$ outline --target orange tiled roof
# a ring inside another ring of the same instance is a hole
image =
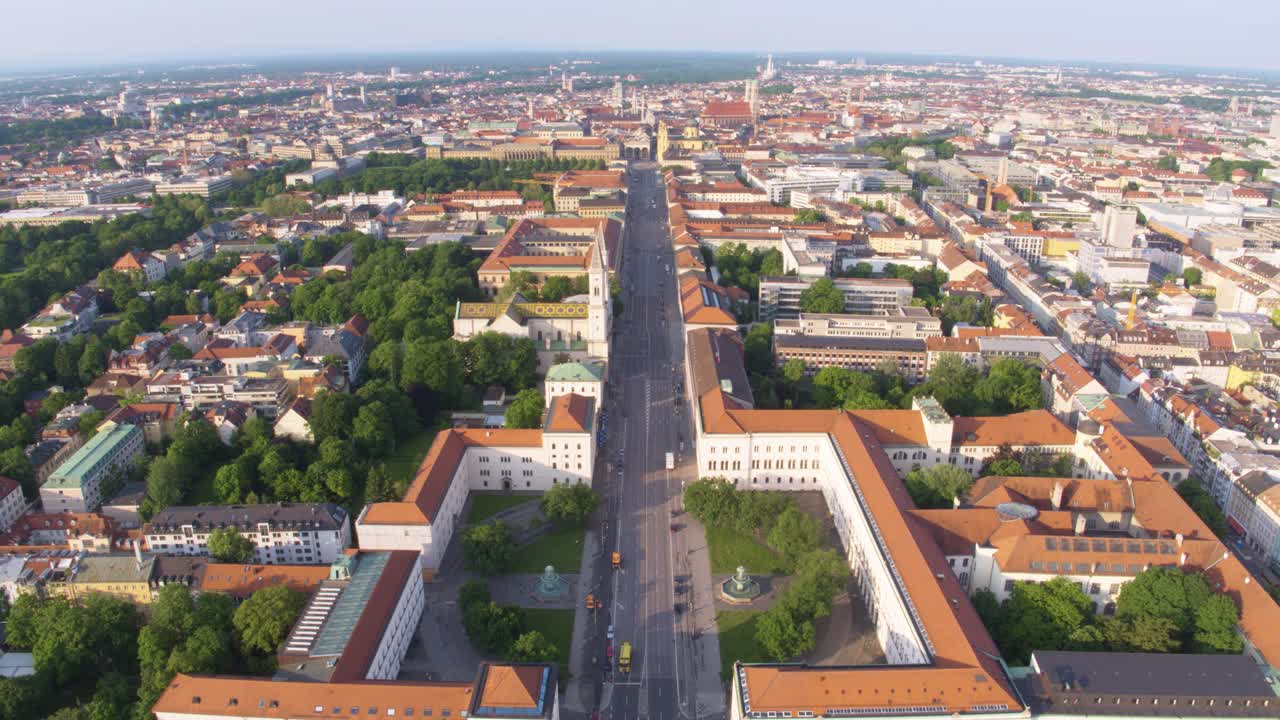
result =
[[[563,432],[576,433],[589,432],[591,422],[592,402],[590,398],[575,393],[565,394],[554,398],[548,410],[545,431],[559,433]]]
[[[953,419],[953,444],[957,446],[998,446],[1006,444],[1013,446],[1068,446],[1074,444],[1075,434],[1069,427],[1046,410],[1035,410],[1003,416],[983,417],[957,417]]]
[[[368,524],[433,524],[458,466],[468,447],[537,447],[542,445],[542,430],[506,429],[454,429],[438,432],[406,493],[403,501],[370,504],[361,521]]]

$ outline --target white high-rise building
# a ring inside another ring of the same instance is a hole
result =
[[[1122,248],[1132,248],[1137,224],[1137,212],[1136,208],[1108,205],[1104,212],[1100,229],[1104,243],[1108,246]]]
[[[621,80],[616,80],[612,90],[612,105],[615,109],[620,110],[622,109],[624,101],[624,95],[623,84]]]
[[[759,83],[758,79],[747,79],[744,84],[744,99],[751,108],[751,113],[754,119],[757,114],[758,105]]]
[[[1270,134],[1272,138],[1280,140],[1280,112],[1273,114],[1270,127]]]

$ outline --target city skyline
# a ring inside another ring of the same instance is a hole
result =
[[[805,6],[813,22],[802,22],[790,31],[763,20],[760,10],[717,1],[688,6],[661,0],[628,20],[625,38],[598,29],[589,4],[573,0],[551,10],[501,0],[493,5],[493,15],[507,20],[481,34],[459,33],[437,39],[428,28],[465,26],[475,16],[469,7],[456,6],[423,7],[397,0],[373,3],[371,18],[400,18],[394,23],[373,23],[368,34],[352,37],[349,24],[330,22],[348,7],[329,0],[314,2],[304,16],[292,8],[232,0],[212,17],[173,7],[161,19],[141,0],[125,0],[106,12],[73,0],[52,3],[60,19],[58,45],[50,46],[41,34],[26,31],[45,23],[51,14],[49,5],[10,8],[5,30],[0,30],[0,72],[218,59],[222,62],[322,55],[331,56],[473,52],[528,52],[673,51],[884,54],[936,57],[1005,58],[1044,62],[1167,66],[1271,72],[1280,70],[1280,60],[1267,51],[1267,23],[1232,24],[1224,17],[1202,17],[1193,42],[1178,42],[1185,34],[1185,16],[1151,0],[1113,5],[1091,0],[1073,5],[1071,14],[1019,6],[1018,13],[954,16],[953,7],[932,0],[918,4],[909,18],[892,6],[850,8],[828,1]],[[1236,17],[1277,15],[1276,6],[1256,0],[1247,0]],[[177,30],[197,23],[205,40],[218,39],[203,51]],[[1042,30],[1053,27],[1051,38]]]

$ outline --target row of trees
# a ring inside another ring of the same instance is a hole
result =
[[[750,294],[753,299],[758,297],[760,277],[769,277],[785,275],[781,252],[774,247],[764,251],[758,248],[749,250],[744,243],[727,243],[713,250],[704,249],[704,259],[708,266],[714,265],[719,274],[718,282],[722,285],[740,288]]]
[[[59,597],[42,599],[33,594],[21,595],[7,615],[6,642],[10,648],[32,652],[37,675],[20,678],[0,678],[0,720],[37,717],[61,708],[52,716],[67,720],[114,720],[127,717],[151,718],[150,708],[176,673],[245,673],[268,675],[275,670],[275,653],[305,603],[305,596],[280,585],[256,591],[237,607],[230,596],[208,592],[194,597],[184,584],[163,586],[151,607],[150,618],[146,625],[132,603],[103,594],[91,594],[78,603]]]
[[[1242,651],[1242,641],[1236,630],[1240,612],[1231,597],[1216,592],[1202,575],[1183,572],[1175,567],[1151,567],[1123,585],[1111,616],[1098,616],[1093,598],[1105,588],[1095,586],[1085,590],[1080,584],[1059,576],[1045,583],[1016,582],[1010,597],[1001,605],[990,591],[982,590],[974,594],[974,605],[1005,657],[1011,664],[1026,664],[1033,650],[1107,650],[1129,652],[1173,652],[1237,654]]]
[[[451,192],[458,189],[481,190],[512,190],[518,188],[514,180],[531,178],[535,173],[560,172],[572,169],[604,169],[603,161],[559,160],[541,158],[531,161],[502,161],[491,159],[432,159],[418,160],[405,165],[380,164],[349,176],[321,181],[315,187],[316,192],[328,197],[354,192],[370,193],[391,189],[398,195],[439,194]]]
[[[752,326],[744,340],[745,365],[750,375],[757,405],[765,408],[778,406],[859,409],[909,408],[915,397],[934,397],[950,414],[969,416],[1000,415],[1043,408],[1043,397],[1039,374],[1035,366],[1010,358],[999,359],[982,371],[955,355],[944,355],[935,362],[924,382],[909,387],[892,362],[886,362],[871,372],[837,368],[823,368],[810,377],[802,360],[794,357],[778,369],[773,362],[770,325],[762,323]]]

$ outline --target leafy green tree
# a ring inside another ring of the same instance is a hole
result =
[[[274,654],[286,638],[290,628],[307,602],[306,596],[285,586],[273,586],[257,590],[236,609],[233,618],[233,625],[239,646],[249,651],[269,655]]]
[[[22,447],[13,447],[0,451],[0,474],[16,481],[22,486],[24,496],[33,500],[38,494],[38,486],[36,482],[34,469],[31,464]]]
[[[767,373],[773,368],[772,327],[771,323],[758,323],[751,326],[744,339],[744,348],[745,364],[748,370],[753,373]]]
[[[73,681],[82,670],[86,669],[94,658],[92,633],[85,613],[62,598],[51,598],[42,605],[36,618],[35,637],[32,652],[36,672],[47,674],[56,686],[64,686]]]
[[[401,379],[404,362],[404,348],[399,342],[387,341],[378,344],[370,354],[367,366],[368,370],[377,377],[385,378],[393,384],[399,385]]]
[[[529,388],[518,392],[504,414],[504,426],[510,428],[517,428],[530,429],[542,427],[544,401],[541,393],[535,389]]]
[[[262,204],[262,211],[273,217],[288,217],[309,212],[311,208],[311,204],[299,196],[281,194],[266,199]]]
[[[1192,634],[1191,651],[1205,653],[1238,654],[1244,649],[1242,639],[1236,630],[1240,619],[1239,610],[1230,596],[1223,594],[1214,594],[1196,609]]]
[[[181,463],[168,455],[153,458],[147,469],[146,492],[142,509],[144,514],[148,516],[177,503],[181,500],[185,487],[185,474]]]
[[[1227,526],[1224,513],[1213,498],[1195,478],[1189,478],[1177,485],[1176,490],[1185,502],[1200,518],[1217,537],[1225,537],[1227,533]]]
[[[1082,295],[1089,295],[1092,291],[1093,285],[1089,275],[1081,271],[1076,271],[1072,276],[1072,286],[1078,290]]]
[[[1095,622],[1093,602],[1076,583],[1063,577],[1056,577],[1045,583],[1018,582],[1002,611],[996,634],[1003,656],[1015,663],[1027,663],[1031,651],[1039,649],[1070,649],[1095,641],[1097,636],[1092,628]]]
[[[949,464],[938,464],[923,470],[913,470],[908,473],[905,480],[906,488],[917,506],[923,508],[949,508],[953,506],[954,499],[963,495],[972,486],[973,480],[968,472]]]
[[[912,389],[912,395],[920,397],[934,397],[950,414],[969,416],[975,415],[979,403],[973,392],[981,377],[979,372],[956,355],[946,353],[934,363],[925,382]]]
[[[1025,475],[1026,473],[1022,465],[1017,459],[1011,458],[1002,458],[992,462],[987,469],[987,474],[998,476],[1003,476],[1016,477]]]
[[[356,444],[370,457],[383,457],[394,451],[396,436],[393,419],[387,406],[380,401],[373,401],[361,406],[355,417],[352,432]]]
[[[759,272],[759,277],[779,277],[785,275],[785,269],[784,260],[781,252],[775,248],[771,248],[763,252],[761,256]]]
[[[484,653],[505,655],[522,633],[525,622],[523,611],[519,607],[498,605],[494,601],[474,603],[464,610],[464,627],[471,642]]]
[[[801,224],[818,224],[826,222],[826,216],[821,210],[814,208],[805,208],[797,211],[794,217],[794,222]]]
[[[129,668],[136,660],[136,637],[141,622],[135,605],[122,599],[95,592],[82,599],[80,609],[90,629],[95,665],[105,667]]]
[[[165,668],[168,673],[205,674],[214,674],[227,671],[232,663],[233,655],[228,638],[211,627],[203,626],[197,628],[188,638],[174,649],[169,657]]]
[[[723,478],[702,478],[686,485],[683,497],[685,509],[701,522],[709,526],[726,526],[732,522],[738,511],[738,493],[732,483]]]
[[[237,504],[243,502],[245,495],[251,490],[256,474],[252,458],[243,458],[222,466],[215,472],[214,489],[224,504]]]
[[[1189,287],[1201,284],[1202,280],[1202,271],[1195,267],[1186,267],[1182,273],[1182,277],[1186,286]]]
[[[34,593],[25,593],[19,595],[10,609],[6,619],[6,632],[5,641],[10,648],[18,650],[31,650],[37,638],[37,618],[44,602]]]
[[[226,528],[218,528],[210,533],[207,543],[211,555],[222,562],[243,564],[252,561],[256,548],[253,541],[243,536],[234,528]]]
[[[1039,371],[1033,366],[1013,358],[1003,358],[992,364],[988,369],[986,376],[981,379],[973,389],[973,396],[978,401],[977,414],[990,414],[1016,412],[1038,409],[1043,406],[1043,397]]]
[[[600,499],[598,494],[588,485],[580,483],[570,484],[556,484],[542,496],[541,503],[542,509],[547,518],[561,525],[577,527],[582,527],[598,506]]]
[[[566,276],[552,276],[547,278],[543,283],[539,293],[539,299],[543,302],[550,302],[554,303],[558,302],[574,293],[574,287],[573,280]]]
[[[1208,600],[1212,593],[1207,581],[1200,575],[1188,574],[1172,567],[1152,567],[1140,573],[1131,581],[1124,584],[1117,602],[1117,616],[1122,618],[1143,616],[1167,618],[1176,624],[1181,634],[1187,632],[1194,624],[1196,610]]]
[[[509,661],[514,662],[548,663],[556,661],[558,652],[557,648],[540,632],[536,630],[531,630],[521,634],[511,646],[506,656]]]
[[[368,502],[391,502],[397,500],[401,494],[400,489],[396,487],[387,475],[384,464],[380,462],[371,464],[367,478],[365,492],[365,497]]]
[[[459,590],[458,604],[464,611],[471,606],[477,603],[489,603],[491,596],[487,582],[480,580],[470,580],[463,584]]]
[[[495,522],[467,528],[463,534],[463,556],[467,568],[484,575],[500,574],[508,569],[514,557],[515,544],[509,528],[503,522]]]
[[[758,616],[756,623],[756,640],[770,657],[779,662],[788,661],[813,649],[816,644],[816,629],[812,622],[807,622],[799,618],[782,603],[778,603]]]
[[[838,314],[845,312],[845,295],[829,278],[821,278],[803,291],[800,300],[801,310],[808,313]]]
[[[767,542],[769,547],[783,555],[790,563],[794,563],[803,555],[819,547],[822,539],[822,529],[820,524],[811,516],[801,511],[795,506],[790,506],[782,512],[769,532]]]
[[[114,720],[129,716],[138,683],[135,678],[119,672],[108,671],[98,679],[93,696],[83,709],[87,720]]]
[[[310,424],[315,442],[319,445],[329,438],[350,438],[357,411],[355,398],[347,393],[322,391],[313,400]]]
[[[1149,616],[1138,616],[1126,618],[1108,618],[1103,625],[1104,638],[1108,647],[1113,651],[1166,653],[1175,652],[1182,646],[1177,636],[1178,629],[1175,623],[1168,618]]]

